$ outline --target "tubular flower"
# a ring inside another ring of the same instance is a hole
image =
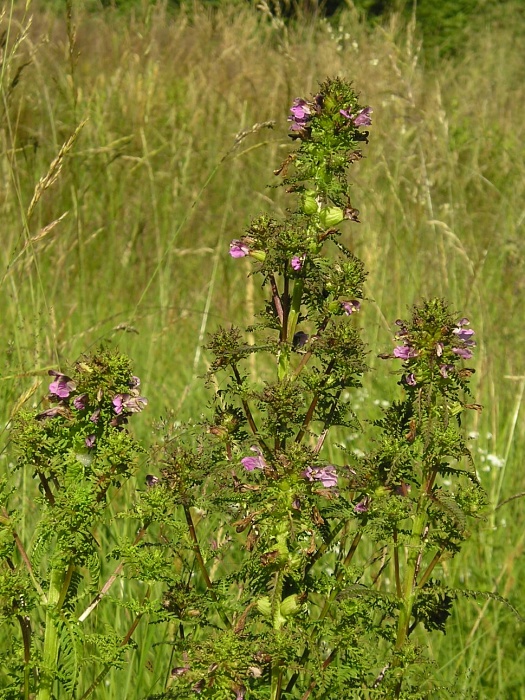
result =
[[[337,486],[337,475],[335,466],[331,465],[328,465],[324,467],[307,467],[303,473],[306,479],[312,482],[315,481],[320,481],[324,487],[329,488]]]
[[[464,327],[470,325],[470,321],[466,318],[462,318],[458,323],[455,329],[452,331],[456,336],[459,342],[458,346],[452,348],[453,352],[463,359],[469,359],[472,357],[473,353],[471,349],[475,347],[476,343],[473,339],[475,332],[472,330]]]
[[[128,394],[117,394],[112,401],[115,413],[118,415],[125,411],[129,413],[137,413],[143,410],[143,408],[147,405],[148,401],[145,397],[135,396]]]
[[[340,114],[349,120],[353,122],[354,126],[358,127],[361,126],[368,126],[372,124],[372,121],[370,115],[373,111],[371,107],[367,106],[359,111],[357,114],[352,114],[346,110],[340,110]]]
[[[253,471],[256,469],[264,469],[267,465],[265,461],[263,456],[262,451],[258,446],[253,446],[249,449],[258,455],[255,457],[245,457],[241,459],[241,463],[247,471]]]
[[[71,378],[54,370],[49,370],[48,374],[55,377],[54,381],[49,384],[49,392],[61,399],[65,399],[69,397],[72,392],[76,389],[76,384],[71,379]]]
[[[292,107],[290,109],[291,115],[287,119],[291,122],[290,131],[301,131],[307,127],[307,125],[311,118],[311,108],[305,100],[301,98],[296,98],[293,103]]]
[[[230,244],[230,248],[229,252],[232,258],[240,258],[249,255],[250,251],[247,245],[243,241],[239,239],[234,239]]]
[[[407,360],[417,356],[417,351],[409,345],[401,345],[403,346],[398,346],[394,348],[393,352],[393,356],[400,359]]]
[[[349,300],[351,301],[342,302],[342,306],[344,310],[346,315],[350,315],[354,313],[355,312],[359,312],[360,308],[360,302],[357,300]]]
[[[304,261],[304,256],[293,256],[290,263],[293,270],[295,271],[299,271],[302,269]]]

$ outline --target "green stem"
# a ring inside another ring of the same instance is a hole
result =
[[[298,278],[294,284],[293,292],[289,311],[285,316],[283,322],[283,327],[281,336],[283,341],[281,349],[279,353],[278,370],[279,381],[288,376],[290,368],[290,351],[300,314],[300,310],[304,287],[304,280]]]
[[[292,296],[290,312],[289,311],[287,326],[287,338],[290,343],[293,338],[296,330],[299,317],[304,287],[304,279],[297,279],[295,282]]]
[[[193,550],[197,563],[205,582],[207,588],[213,600],[217,603],[218,601],[217,597],[213,589],[213,585],[208,573],[201,551],[191,513],[189,505],[184,505],[184,512],[190,536],[193,543]],[[223,611],[218,608],[218,613],[222,621],[226,627],[231,627],[231,623]]]
[[[58,604],[60,600],[65,578],[65,573],[63,565],[59,565],[54,567],[51,571],[45,623],[45,634],[42,660],[40,688],[37,696],[37,700],[51,700],[52,696],[52,690],[56,675],[59,644],[59,638],[57,624],[57,614],[60,608]]]
[[[102,670],[89,687],[80,698],[80,700],[84,700],[91,695],[114,665],[111,663],[106,663]],[[142,611],[137,616],[131,625],[123,639],[120,645],[120,648],[124,647],[129,643],[132,636],[140,621],[144,614]],[[143,601],[149,600],[151,590],[149,587]]]
[[[344,570],[350,563],[356,551],[362,536],[361,531],[355,534],[349,550],[345,558],[341,567],[336,575],[336,579],[339,583],[344,575]],[[319,616],[318,621],[319,622],[323,621],[326,617],[330,609],[330,608],[337,596],[337,591],[333,591],[324,604]],[[286,693],[291,693],[299,676],[299,672],[297,670],[290,679],[286,687]],[[306,646],[299,662],[301,666],[309,657],[309,646]]]
[[[402,598],[398,624],[397,637],[395,649],[399,651],[403,646],[408,636],[410,625],[410,620],[415,600],[417,585],[417,574],[423,546],[422,543],[422,536],[426,526],[427,521],[426,502],[426,494],[424,491],[420,497],[418,505],[418,511],[414,519],[411,536],[408,546],[408,551],[406,567],[404,574],[404,580],[402,586]]]
[[[272,601],[272,614],[274,630],[278,631],[282,625],[282,619],[280,609],[281,604],[284,579],[283,571],[279,570],[276,575],[276,581]],[[279,700],[282,692],[283,672],[281,659],[273,658],[271,668],[271,692],[270,696],[271,700]]]

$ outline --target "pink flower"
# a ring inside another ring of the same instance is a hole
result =
[[[311,109],[307,102],[301,98],[296,98],[289,111],[293,114],[287,118],[291,123],[290,130],[295,131],[301,131],[306,127],[311,118]]]
[[[335,466],[331,465],[328,465],[324,467],[307,467],[303,473],[304,476],[310,481],[320,481],[324,487],[329,488],[337,486],[337,475]]]
[[[407,360],[416,356],[417,356],[417,350],[413,349],[410,345],[404,345],[395,347],[393,352],[393,356],[400,359]]]
[[[243,241],[239,239],[234,239],[230,244],[230,248],[229,252],[232,258],[240,258],[249,255],[250,251],[247,245]]]
[[[131,413],[137,413],[143,410],[143,408],[147,405],[148,401],[145,397],[136,396],[132,396],[129,394],[117,394],[112,401],[115,413],[120,414],[124,411]]]
[[[345,311],[345,315],[350,315],[355,312],[359,312],[360,308],[360,302],[357,300],[349,300],[351,301],[342,302],[342,305]]]
[[[76,389],[76,384],[67,376],[53,370],[49,370],[48,374],[57,378],[49,386],[49,392],[61,399],[68,398],[72,392]]]
[[[291,266],[294,271],[300,271],[302,268],[304,261],[304,256],[301,257],[297,256],[293,256],[291,260]]]
[[[256,469],[264,469],[267,465],[265,461],[263,456],[262,451],[258,446],[253,446],[249,449],[258,455],[255,457],[245,457],[241,459],[241,463],[247,471],[253,471]]]
[[[361,126],[368,126],[372,123],[370,115],[373,110],[368,106],[359,111],[356,115],[352,114],[346,110],[340,110],[340,114],[346,118],[353,122],[354,126],[358,127]]]

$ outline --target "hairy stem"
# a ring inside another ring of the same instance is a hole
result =
[[[402,598],[399,616],[396,642],[395,649],[400,650],[403,646],[409,634],[410,620],[415,599],[417,584],[417,572],[423,547],[422,539],[425,529],[427,521],[426,502],[426,493],[423,492],[420,497],[417,512],[414,518],[411,537],[408,546],[407,560],[402,585]]]
[[[57,624],[57,615],[60,609],[58,605],[65,579],[65,573],[63,565],[56,565],[51,569],[45,624],[45,633],[42,657],[40,687],[37,696],[37,700],[51,700],[53,693],[52,691],[57,671],[57,664],[59,645],[59,640]]]
[[[186,521],[191,539],[193,543],[193,551],[200,571],[204,579],[207,588],[211,596],[216,603],[219,602],[213,588],[213,584],[210,578],[203,558],[189,506],[185,504],[184,506],[184,510]],[[227,627],[231,627],[231,623],[223,611],[218,608],[218,613],[222,621]]]

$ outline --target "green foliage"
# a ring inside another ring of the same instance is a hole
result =
[[[14,657],[6,661],[6,667],[27,698],[32,693],[41,700],[56,695],[57,690],[70,696],[76,693],[81,671],[89,662],[92,637],[80,626],[75,616],[84,596],[99,589],[100,557],[99,527],[108,524],[107,509],[116,493],[135,471],[142,449],[125,427],[130,417],[148,403],[138,392],[140,381],[132,374],[129,359],[121,353],[103,349],[78,361],[70,376],[53,370],[48,373],[54,378],[49,387],[47,402],[52,405],[39,412],[21,411],[14,420],[11,437],[16,457],[14,468],[28,473],[39,484],[38,517],[33,513],[33,533],[31,550],[18,536],[16,518],[4,508],[3,531],[16,546],[6,547],[2,553],[3,570],[0,579],[1,622],[5,626],[17,626],[21,641],[13,647]],[[97,638],[95,659],[112,667],[122,655],[122,638],[114,631],[103,655],[101,638]],[[140,559],[140,550],[126,544],[130,559]],[[153,570],[159,577],[150,557],[140,570]]]

